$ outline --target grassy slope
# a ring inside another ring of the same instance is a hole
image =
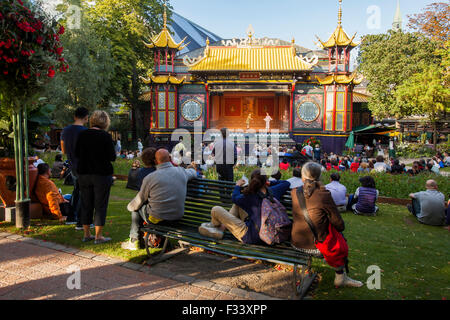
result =
[[[333,284],[334,271],[319,260],[315,260],[313,266],[323,277],[315,296],[319,299],[440,299],[449,297],[450,265],[448,250],[450,233],[441,227],[433,227],[420,224],[413,219],[404,207],[380,204],[380,216],[374,217],[362,217],[347,213],[343,215],[346,225],[345,235],[349,242],[350,252],[349,256],[351,276],[364,282],[370,275],[365,272],[370,265],[377,265],[382,269],[381,290],[370,291],[365,287],[357,289],[334,289]],[[125,182],[118,181],[113,185],[104,234],[113,238],[113,242],[96,246],[92,243],[81,243],[82,231],[74,231],[74,227],[39,221],[33,221],[30,236],[72,246],[78,248],[122,258],[138,263],[146,259],[145,250],[129,251],[120,249],[120,242],[125,240],[128,236],[130,224],[130,216],[126,208],[128,201],[135,195],[134,191],[125,188]],[[10,223],[0,223],[0,229],[18,232]],[[60,185],[64,193],[70,193],[73,187]]]

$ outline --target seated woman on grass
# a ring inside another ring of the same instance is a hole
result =
[[[352,210],[354,214],[359,215],[375,216],[379,208],[375,205],[379,195],[379,191],[376,189],[375,180],[370,176],[364,176],[359,179],[361,186],[357,188],[354,195],[349,195],[349,202],[347,208],[348,210]]]
[[[198,228],[201,235],[217,239],[223,239],[223,230],[227,229],[241,242],[249,244],[264,244],[259,237],[259,230],[261,226],[261,206],[264,198],[271,193],[273,197],[280,201],[285,192],[290,189],[290,183],[286,181],[275,181],[269,182],[266,175],[261,174],[261,170],[257,169],[252,172],[249,184],[246,188],[243,188],[245,181],[241,179],[237,182],[232,195],[233,206],[229,212],[220,206],[213,207],[211,211],[211,222],[204,223]]]

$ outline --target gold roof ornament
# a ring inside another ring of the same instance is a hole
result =
[[[360,84],[363,80],[363,77],[357,78],[357,75],[358,74],[354,73],[350,75],[330,75],[322,79],[316,76],[316,78],[321,85],[342,84],[352,84],[356,85]]]
[[[176,49],[179,51],[183,50],[190,43],[184,44],[184,42],[187,38],[186,36],[180,43],[176,43],[169,31],[167,27],[167,14],[166,9],[167,7],[165,2],[164,4],[164,11],[163,18],[164,22],[162,31],[157,35],[152,37],[150,40],[151,43],[144,42],[145,46],[150,49],[157,48],[165,48]]]
[[[165,84],[169,83],[174,85],[178,85],[183,83],[184,82],[186,77],[178,78],[174,76],[165,75],[155,76],[152,74],[150,78],[148,79],[141,77],[140,77],[142,81],[146,84],[153,84],[151,83],[158,84]]]
[[[353,41],[356,36],[356,32],[351,39],[342,28],[342,0],[339,0],[338,24],[336,29],[331,36],[326,42],[322,42],[318,36],[316,36],[319,41],[320,46],[324,49],[329,48],[333,48],[339,46],[346,46],[355,47],[359,45]]]

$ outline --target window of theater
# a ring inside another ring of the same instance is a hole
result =
[[[176,99],[175,92],[169,92],[164,91],[158,92],[157,111],[157,127],[161,129],[172,129],[176,128],[176,116],[175,112],[176,106]]]

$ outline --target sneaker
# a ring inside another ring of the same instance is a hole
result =
[[[82,241],[85,242],[86,242],[90,241],[95,240],[95,236],[91,235],[90,237],[83,237]]]
[[[78,230],[83,230],[83,226],[78,226],[78,224],[75,228],[75,230],[80,231]],[[95,228],[95,226],[96,225],[92,224],[90,226],[91,229]]]
[[[121,248],[127,250],[135,251],[139,249],[139,241],[137,240],[132,241],[132,239],[127,240],[129,241],[123,242],[121,244]]]
[[[213,227],[209,227],[204,224],[202,224],[199,228],[198,230],[201,235],[219,240],[223,238],[224,233],[220,229]]]
[[[202,223],[201,226],[203,226],[207,228],[215,228],[215,226],[211,223],[213,222],[208,222],[206,223]]]
[[[102,237],[104,238],[97,239],[93,242],[96,244],[102,244],[108,242],[112,240],[112,238],[106,237]]]
[[[343,274],[335,274],[335,278],[334,283],[335,287],[362,287],[363,285],[363,283],[359,281],[352,279],[351,278],[347,276],[345,272],[341,273]]]

